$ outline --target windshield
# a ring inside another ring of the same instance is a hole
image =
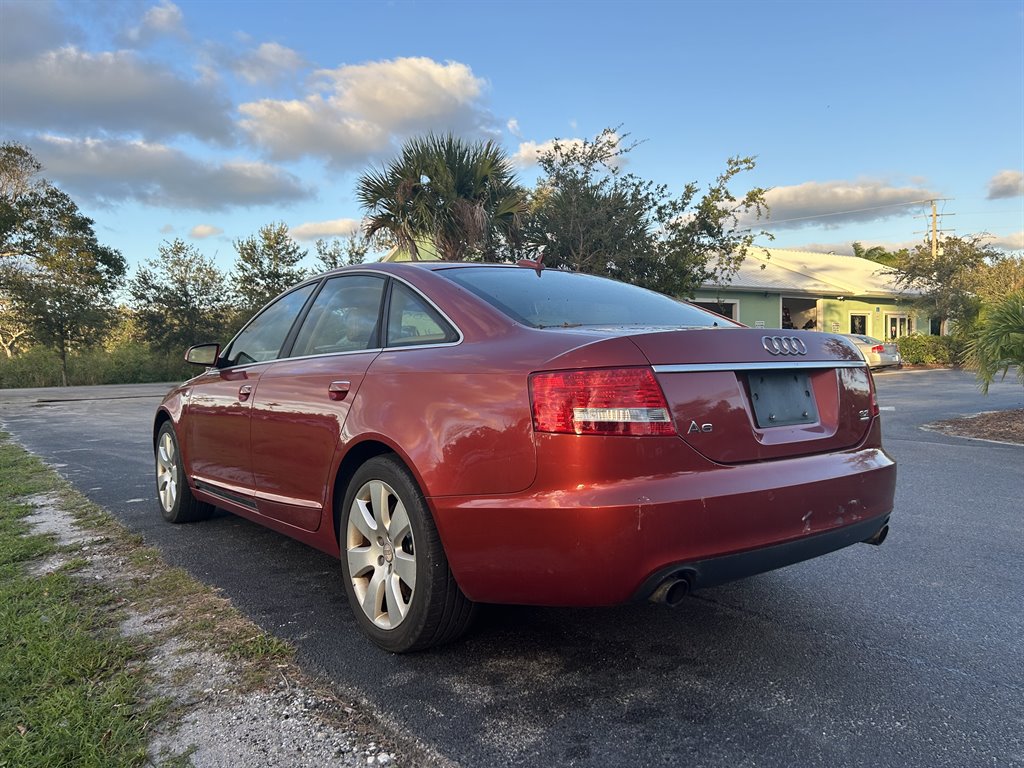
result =
[[[536,328],[594,326],[691,327],[731,326],[737,325],[726,319],[658,293],[620,282],[595,276],[559,271],[497,266],[443,269],[438,272],[480,297],[516,321]]]

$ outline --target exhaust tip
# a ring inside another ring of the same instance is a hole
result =
[[[676,607],[682,603],[690,591],[690,581],[685,577],[674,575],[665,579],[654,591],[649,598],[651,602],[662,603],[672,607]]]
[[[888,536],[889,530],[889,525],[886,524],[877,532],[871,537],[865,540],[865,543],[877,546],[882,544]]]

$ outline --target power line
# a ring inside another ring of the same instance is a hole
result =
[[[855,213],[866,212],[888,208],[915,205],[932,203],[932,198],[928,199],[889,204],[858,209],[854,209],[829,213],[825,213],[808,216],[791,218],[782,220],[775,220],[768,218],[765,225],[787,223],[797,221],[816,219],[832,216],[845,215]]]

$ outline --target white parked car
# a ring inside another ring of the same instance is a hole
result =
[[[869,336],[856,334],[846,334],[846,337],[852,340],[861,352],[871,369],[902,365],[902,360],[896,342],[886,342]]]

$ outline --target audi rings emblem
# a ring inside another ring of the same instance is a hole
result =
[[[761,340],[763,348],[768,352],[774,355],[803,355],[807,354],[807,348],[803,341],[799,338],[794,336],[763,336]]]

